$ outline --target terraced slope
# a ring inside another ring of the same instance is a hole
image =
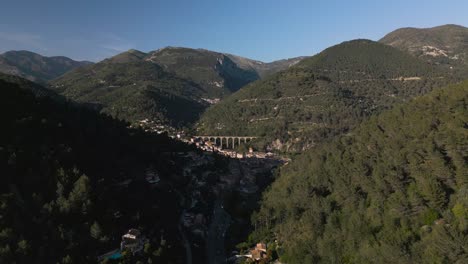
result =
[[[198,125],[199,134],[248,135],[263,137],[263,142],[259,142],[259,146],[292,152],[310,148],[325,140],[347,132],[370,115],[392,106],[397,103],[404,102],[415,96],[425,94],[434,88],[458,80],[451,73],[437,68],[395,48],[368,40],[353,40],[327,49],[315,56],[305,59],[287,70],[275,74],[268,78],[252,83],[219,104],[211,107],[204,113]]]

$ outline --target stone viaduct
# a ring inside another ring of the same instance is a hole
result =
[[[206,141],[212,142],[219,146],[223,147],[224,146],[227,148],[231,147],[233,149],[235,148],[236,144],[239,145],[243,142],[244,144],[257,138],[258,137],[248,136],[193,136],[194,139],[200,139]]]

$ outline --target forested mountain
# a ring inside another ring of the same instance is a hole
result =
[[[83,61],[75,61],[69,58],[61,56],[47,57],[28,51],[8,51],[0,55],[0,72],[8,74],[15,75],[37,82],[44,83],[58,77],[71,70],[79,67],[91,64],[91,62]]]
[[[286,69],[304,59],[306,57],[301,57],[275,61],[268,63],[261,62],[230,54],[215,52],[203,49],[195,49],[176,47],[169,47],[148,53],[146,59],[157,63],[172,72],[183,78],[191,80],[203,87],[207,92],[209,97],[223,97],[232,93],[249,83],[272,74]]]
[[[257,81],[247,86],[220,103],[209,108],[199,121],[198,128],[200,134],[240,135],[258,136],[262,138],[259,143],[283,151],[299,151],[312,147],[326,139],[346,132],[358,124],[366,117],[387,108],[399,102],[403,102],[415,96],[421,95],[443,84],[451,83],[459,79],[450,72],[439,69],[395,48],[368,40],[354,40],[331,47],[317,55],[303,60],[287,70],[275,74],[263,80]]]
[[[178,143],[163,135],[148,134],[140,130],[129,130],[126,124],[84,108],[79,108],[66,102],[57,102],[44,97],[36,97],[29,89],[0,79],[0,115],[2,122],[0,140],[0,263],[95,263],[97,256],[119,246],[121,236],[130,228],[139,228],[151,236],[142,258],[164,263],[182,263],[185,257],[179,253],[182,247],[177,226],[180,213],[180,198],[175,193],[181,182],[183,162],[169,153],[192,150],[183,144]],[[163,187],[154,190],[144,179],[147,168],[158,172]],[[135,263],[135,259],[122,263]]]
[[[59,93],[76,101],[90,104],[115,117],[131,121],[141,120],[147,118],[175,126],[190,124],[198,120],[199,116],[209,104],[236,91],[245,85],[260,78],[255,69],[244,65],[240,66],[224,54],[200,49],[176,48],[170,47],[147,53],[135,50],[130,50],[96,64],[74,70],[50,82],[50,86]],[[283,63],[278,63],[272,71],[288,67]]]
[[[227,56],[241,68],[247,70],[255,71],[260,78],[264,78],[273,74],[287,69],[292,66],[293,66],[301,61],[306,58],[305,56],[293,58],[279,60],[267,63],[238,56],[230,54],[224,54]]]
[[[445,25],[431,28],[404,28],[398,29],[390,33],[380,40],[381,43],[387,44],[393,46],[431,63],[443,66],[454,71],[458,71],[468,77],[468,28],[456,25]]]
[[[274,183],[264,195],[261,209],[253,218],[256,230],[250,237],[252,243],[259,241],[268,242],[268,247],[280,255],[281,263],[468,263],[468,257],[468,99],[468,81],[437,90],[371,118],[346,135],[303,154],[288,165],[283,167]]]
[[[204,95],[204,89],[195,83],[178,77],[171,73],[165,71],[158,65],[148,61],[141,61],[137,56],[141,53],[128,52],[92,65],[74,70],[51,82],[51,88],[59,93],[80,103],[92,104],[98,109],[117,118],[132,121],[142,120],[147,118],[175,126],[188,124],[195,121],[208,104],[201,99]]]
[[[0,80],[2,80],[6,82],[18,85],[19,89],[24,89],[30,91],[37,97],[47,97],[54,100],[61,101],[65,101],[65,98],[59,95],[53,91],[42,86],[41,85],[23,78],[18,76],[1,73],[0,74]]]

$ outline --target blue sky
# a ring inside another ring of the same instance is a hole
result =
[[[357,0],[282,0],[135,0],[131,1],[83,0],[78,1],[62,0],[5,0],[1,5],[0,26],[0,52],[24,49],[50,56],[55,55],[63,55],[75,59],[97,61],[132,48],[144,51],[148,51],[167,46],[181,46],[195,48],[202,48],[230,53],[268,62],[274,60],[304,55],[313,55],[327,47],[350,39],[363,38],[377,40],[393,30],[402,27],[430,27],[445,24],[456,24],[468,26],[468,1],[464,0],[445,1]]]

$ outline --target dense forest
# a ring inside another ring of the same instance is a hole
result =
[[[73,70],[49,82],[50,87],[62,95],[73,100],[91,105],[105,113],[117,118],[133,122],[147,118],[172,127],[185,127],[193,124],[210,104],[226,97],[248,84],[266,75],[274,73],[289,67],[290,63],[296,63],[303,58],[297,58],[269,63],[264,63],[237,56],[215,52],[207,50],[176,47],[167,47],[146,53],[136,50],[129,50],[95,64]]]
[[[388,108],[396,103],[404,102],[413,97],[424,94],[435,88],[451,83],[462,78],[449,72],[439,69],[397,49],[376,42],[365,40],[354,40],[337,45],[326,50],[315,56],[306,59],[285,71],[280,72],[268,78],[252,83],[219,104],[211,107],[204,113],[197,127],[201,134],[245,135],[262,137],[263,142],[259,142],[259,147],[266,146],[283,151],[294,152],[310,148],[325,140],[347,132],[369,116]]]
[[[333,141],[306,152],[289,164],[283,167],[271,188],[264,193],[261,209],[252,217],[256,231],[250,235],[250,243],[265,241],[283,263],[468,263],[468,255],[468,81],[441,89],[437,89],[429,94],[412,100],[408,103],[397,105],[393,109],[372,117],[347,134]]]
[[[203,93],[203,89],[195,83],[185,80],[165,71],[159,65],[146,61],[134,61],[133,57],[128,58],[129,54],[124,58],[118,56],[96,64],[74,70],[50,83],[53,90],[80,103],[86,103],[103,112],[116,118],[132,122],[144,119],[156,120],[164,124],[169,124],[175,127],[186,125],[195,121],[208,104],[200,99]]]
[[[97,256],[118,247],[122,235],[130,228],[138,228],[150,239],[145,245],[144,254],[134,258],[126,254],[120,263],[134,263],[139,260],[149,263],[179,263],[184,261],[177,224],[181,210],[180,198],[176,193],[185,182],[181,179],[183,162],[171,153],[192,150],[186,145],[177,142],[164,135],[149,134],[139,129],[129,129],[128,124],[66,101],[58,101],[34,93],[40,88],[28,86],[28,82],[15,77],[0,81],[0,115],[2,122],[0,133],[0,263],[95,263]],[[150,186],[145,180],[145,172],[150,168],[161,176],[161,187]],[[10,81],[20,80],[19,84]]]
[[[0,54],[0,72],[2,73],[20,76],[29,80],[44,84],[48,81],[58,77],[71,70],[83,66],[88,65],[93,63],[86,61],[75,61],[69,58],[62,56],[47,57],[30,51],[21,50],[19,51],[10,51]]]

